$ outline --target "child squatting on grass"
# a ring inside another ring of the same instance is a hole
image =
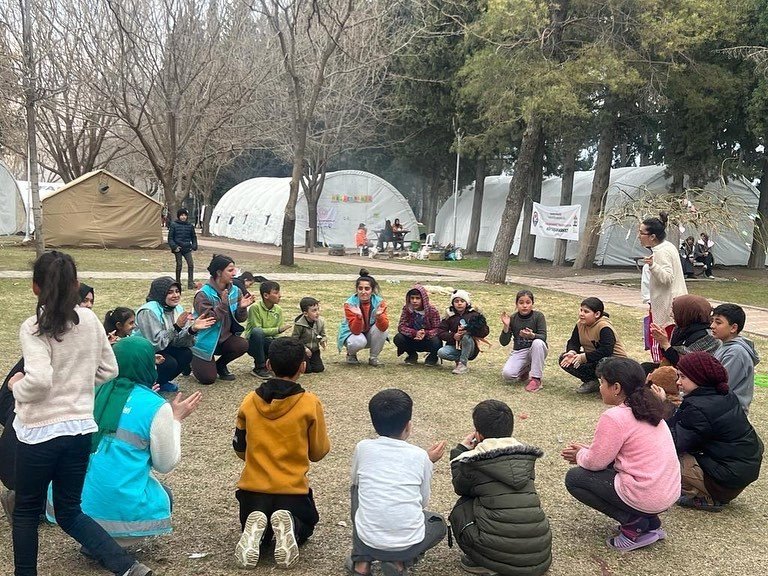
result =
[[[596,367],[601,360],[613,356],[626,357],[627,355],[609,319],[609,314],[605,312],[603,303],[599,298],[589,297],[581,302],[579,313],[579,320],[574,328],[571,336],[566,345],[566,352],[559,357],[559,365],[568,373],[580,379],[582,383],[575,391],[580,394],[592,393],[598,391],[600,386],[596,372]]]
[[[457,375],[464,374],[468,371],[468,362],[476,358],[479,353],[478,340],[482,341],[487,337],[490,331],[485,318],[479,311],[473,308],[470,294],[464,290],[454,290],[451,296],[451,302],[446,315],[438,329],[438,337],[446,343],[438,351],[438,357],[457,363],[452,373]]]
[[[276,374],[245,397],[238,411],[232,447],[245,464],[235,493],[239,503],[239,517],[243,532],[235,550],[236,561],[244,568],[255,568],[260,556],[260,547],[275,538],[274,559],[279,567],[288,568],[299,559],[299,547],[310,537],[319,518],[307,475],[311,462],[318,462],[330,451],[330,445],[322,404],[313,393],[306,391],[297,383],[306,366],[305,347],[295,338],[287,337],[274,340],[269,349],[268,368]]]
[[[300,302],[301,314],[295,318],[292,336],[297,339],[305,346],[306,354],[306,368],[305,373],[319,373],[325,370],[321,355],[321,348],[325,350],[327,339],[324,320],[320,315],[320,302],[314,297],[303,297]]]
[[[435,366],[438,361],[437,351],[442,347],[442,342],[438,336],[438,331],[441,320],[439,311],[430,303],[428,291],[421,284],[416,284],[407,292],[398,325],[398,332],[394,337],[394,343],[396,347],[398,356],[406,352],[405,364],[418,364],[418,352],[428,352],[424,363],[429,366]]]
[[[451,471],[454,490],[460,497],[450,515],[450,524],[457,543],[464,553],[460,562],[463,570],[476,574],[521,574],[536,576],[546,573],[552,561],[551,546],[552,537],[548,520],[542,508],[534,483],[536,460],[544,455],[539,448],[521,443],[513,437],[514,417],[509,405],[497,400],[486,400],[476,405],[471,414],[475,430],[451,451]]]
[[[620,525],[618,534],[605,540],[609,546],[618,551],[628,551],[647,546],[666,537],[658,515],[676,502],[680,494],[680,468],[672,436],[662,417],[664,408],[661,401],[645,383],[645,374],[640,364],[628,358],[609,358],[598,364],[599,389],[603,402],[611,407],[600,415],[591,445],[571,443],[560,454],[567,462],[578,465],[568,470],[565,479],[565,487],[577,500],[618,521]]]
[[[443,455],[446,442],[442,441],[431,446],[428,451],[407,442],[412,430],[413,401],[407,393],[398,389],[387,389],[374,394],[369,403],[369,410],[373,426],[380,437],[359,441],[354,452],[351,475],[351,515],[353,526],[353,539],[351,556],[346,561],[346,570],[353,575],[370,575],[372,561],[380,561],[383,576],[403,576],[418,557],[439,543],[446,535],[446,523],[440,515],[427,511],[433,466]]]
[[[718,360],[705,352],[693,352],[682,356],[677,365],[678,385],[684,396],[681,404],[667,421],[675,446],[680,458],[682,494],[678,501],[678,505],[710,511],[719,511],[759,477],[764,445],[747,418],[736,396],[729,390],[727,372]],[[664,399],[664,391],[655,385],[653,391],[659,399]]]
[[[744,310],[736,304],[720,304],[713,311],[711,325],[712,335],[721,342],[720,348],[713,352],[714,357],[720,361],[728,373],[728,385],[730,390],[739,400],[744,412],[748,414],[750,405],[754,394],[754,370],[759,361],[759,357],[753,342],[740,335],[745,325],[746,317]]]
[[[544,363],[548,352],[546,320],[543,313],[533,309],[534,301],[534,294],[528,290],[522,290],[516,294],[516,311],[510,316],[506,311],[502,313],[501,318],[503,328],[498,340],[502,346],[506,346],[513,340],[513,346],[509,357],[502,370],[502,375],[505,380],[510,381],[517,379],[527,381],[525,389],[530,392],[541,390]]]

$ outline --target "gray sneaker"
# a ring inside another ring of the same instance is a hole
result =
[[[360,363],[356,355],[357,354],[347,354],[346,359],[346,363],[350,365],[359,365]]]
[[[291,513],[286,510],[277,510],[271,515],[270,522],[275,538],[274,560],[278,567],[284,568],[288,568],[294,564],[299,558],[299,550],[295,536],[293,519]]]
[[[10,525],[13,526],[13,513],[15,505],[15,491],[11,490],[0,489],[0,503],[2,506],[3,510]]]
[[[598,391],[600,386],[599,381],[595,380],[589,380],[591,381],[584,382],[577,388],[576,392],[579,394],[584,394],[593,393]]]
[[[134,562],[134,564],[122,576],[152,576],[153,572],[150,568],[145,565],[138,562]]]
[[[379,367],[383,365],[379,360],[377,357],[370,357],[368,363],[370,366]]]
[[[460,362],[459,362],[456,367],[452,370],[452,374],[458,375],[462,375],[468,372],[469,370],[467,365]]]

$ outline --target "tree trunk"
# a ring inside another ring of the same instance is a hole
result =
[[[202,231],[202,235],[205,237],[211,237],[210,228],[210,223],[213,210],[212,199],[212,194],[205,196],[204,197],[204,201],[205,211],[203,216]],[[170,219],[170,213],[169,216]]]
[[[522,263],[529,263],[534,260],[536,236],[530,233],[530,228],[532,216],[532,206],[533,202],[540,202],[541,198],[543,165],[544,157],[544,135],[542,131],[539,137],[539,139],[534,160],[532,176],[530,180],[529,193],[525,200],[524,214],[520,247],[518,257],[518,261]]]
[[[466,253],[473,254],[477,252],[482,216],[482,208],[484,192],[484,183],[487,165],[485,157],[479,156],[476,160],[475,183],[471,219],[466,249]]]
[[[505,283],[510,253],[520,216],[521,207],[532,176],[534,160],[543,123],[537,118],[533,118],[527,125],[523,135],[519,155],[516,163],[512,180],[511,180],[499,231],[496,237],[493,251],[491,255],[485,281],[492,283]]]
[[[28,154],[28,175],[32,206],[33,220],[35,228],[35,250],[38,257],[45,253],[45,244],[39,186],[36,126],[36,107],[37,93],[31,14],[31,0],[25,0],[22,7],[23,29],[24,85]]]
[[[601,131],[596,163],[588,210],[588,215],[582,233],[579,252],[574,263],[573,269],[588,269],[593,267],[600,237],[599,233],[602,222],[601,216],[605,197],[605,193],[610,183],[610,174],[615,133],[614,126],[615,117],[611,112],[611,117],[604,119],[606,123]]]
[[[281,257],[280,264],[284,266],[294,266],[294,238],[296,223],[296,207],[301,178],[302,178],[307,137],[307,126],[305,122],[296,121],[295,126],[296,150],[295,148],[291,182],[290,180],[289,197],[285,208],[281,240]]]
[[[748,268],[753,269],[762,269],[765,265],[768,241],[768,155],[764,157],[761,178],[758,188],[760,192],[757,211],[758,216],[755,220],[753,230],[753,236],[750,254],[748,261]]]
[[[563,173],[561,184],[560,206],[570,205],[572,201],[572,197],[575,173],[576,157],[578,153],[578,145],[572,145],[569,143],[564,150]],[[556,241],[553,259],[553,266],[565,266],[568,240],[560,239]]]
[[[437,211],[437,198],[439,197],[441,184],[439,172],[435,171],[430,178],[429,184],[422,189],[422,222],[425,226],[427,234],[435,232],[436,217]],[[440,239],[442,242],[446,239]]]

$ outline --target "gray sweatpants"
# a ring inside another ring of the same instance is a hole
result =
[[[367,333],[362,333],[358,335],[352,334],[348,337],[345,344],[347,348],[347,353],[351,355],[355,355],[360,351],[366,348],[370,348],[370,358],[377,358],[383,348],[387,338],[387,332],[381,332],[374,324]]]

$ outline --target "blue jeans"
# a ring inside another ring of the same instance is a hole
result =
[[[254,358],[254,361],[256,369],[265,367],[269,349],[271,343],[275,338],[270,336],[266,336],[261,328],[255,327],[250,332],[248,340],[248,354]]]
[[[462,347],[458,350],[454,344],[447,344],[439,349],[437,353],[440,358],[451,361],[457,361],[466,365],[470,359],[474,358],[475,355],[476,345],[473,338],[469,334],[465,334],[460,341]]]
[[[113,540],[104,529],[81,510],[81,496],[91,448],[91,434],[59,437],[42,443],[31,445],[18,442],[16,449],[16,503],[13,515],[13,536],[15,576],[37,576],[37,569],[39,516],[45,502],[48,485],[52,482],[54,507],[58,524],[64,531],[92,553],[102,566],[114,574],[122,576],[134,563],[134,559]]]

